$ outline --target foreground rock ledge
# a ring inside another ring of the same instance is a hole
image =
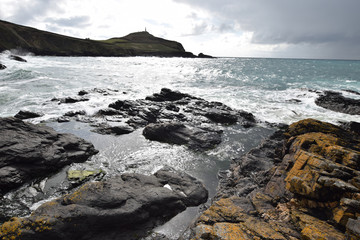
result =
[[[220,181],[221,185],[214,203],[198,219],[190,231],[193,239],[330,239],[360,239],[360,136],[353,132],[349,132],[335,125],[311,119],[306,119],[293,124],[285,131],[277,132],[260,146],[234,162],[228,175]]]
[[[163,168],[151,176],[147,176],[139,174],[124,174],[115,178],[100,182],[88,182],[73,193],[44,204],[34,211],[30,217],[24,218],[14,218],[10,221],[4,223],[0,228],[0,238],[5,239],[103,239],[137,239],[146,235],[147,231],[157,225],[166,221],[189,206],[195,206],[207,201],[208,193],[203,184],[194,178],[184,173],[178,172],[170,168]]]
[[[42,126],[24,122],[16,118],[11,117],[9,118],[0,118],[0,194],[3,194],[13,189],[18,187],[27,182],[39,177],[47,176],[52,172],[60,170],[61,168],[74,162],[81,162],[85,161],[91,156],[97,153],[97,151],[92,144],[71,134],[62,134],[58,133],[50,127]]]

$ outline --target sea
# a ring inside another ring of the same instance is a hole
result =
[[[240,157],[256,146],[275,131],[269,123],[280,123],[289,124],[305,118],[312,118],[337,124],[343,121],[359,121],[359,115],[349,115],[328,110],[316,105],[315,100],[321,92],[329,90],[340,92],[346,97],[360,99],[360,61],[344,60],[280,59],[262,58],[222,58],[204,59],[143,57],[51,57],[27,55],[21,56],[28,62],[20,62],[9,59],[10,52],[6,51],[0,54],[0,62],[8,67],[0,72],[0,117],[13,116],[21,110],[43,113],[42,117],[26,120],[36,124],[45,124],[60,132],[71,133],[92,142],[100,152],[84,163],[74,164],[69,168],[80,169],[102,169],[108,178],[127,172],[150,174],[167,165],[186,172],[203,181],[209,192],[209,204],[216,191],[219,173],[227,170],[232,160]],[[120,99],[136,100],[157,93],[164,87],[190,94],[211,101],[221,102],[233,108],[251,112],[259,122],[254,128],[247,128],[237,125],[223,127],[223,142],[214,149],[201,153],[191,151],[185,147],[149,141],[143,138],[141,128],[130,134],[119,136],[101,135],[93,132],[88,124],[75,121],[60,123],[54,120],[67,112],[83,110],[90,115]],[[54,189],[65,180],[69,167],[44,180],[42,189],[45,193],[39,198],[35,190],[28,190],[31,186],[5,196],[8,200],[20,201],[18,195],[25,196],[21,201],[32,210],[45,201],[52,199],[60,194]],[[171,239],[176,239],[186,231],[187,227],[200,212],[201,206],[188,209],[154,230],[154,234],[162,234]],[[59,104],[52,98],[76,97],[81,90],[89,91],[89,101],[70,104]]]

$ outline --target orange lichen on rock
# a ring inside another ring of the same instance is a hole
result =
[[[22,233],[22,228],[23,224],[22,223],[22,219],[15,217],[1,225],[0,230],[0,235],[1,239],[6,240],[11,240],[20,239],[20,237]]]
[[[243,221],[244,218],[246,218],[246,214],[244,209],[240,206],[235,204],[237,200],[238,202],[239,198],[235,197],[230,197],[232,198],[223,198],[216,202],[199,217],[198,222],[210,224],[218,222],[238,222]]]
[[[312,119],[306,119],[290,125],[284,135],[283,149],[277,151],[283,153],[282,162],[270,168],[266,171],[254,173],[254,175],[268,173],[273,175],[243,198],[250,202],[253,209],[246,208],[247,205],[234,204],[239,197],[221,198],[199,217],[196,227],[196,239],[350,239],[360,239],[360,136],[332,124]],[[230,183],[237,189],[236,183],[247,182],[241,181],[242,165],[240,160],[237,165],[232,166],[233,174],[229,176],[235,176]],[[238,189],[244,189],[241,185]],[[246,156],[245,161],[250,158]]]
[[[22,234],[23,236],[26,232],[27,238],[25,239],[28,239],[29,234],[36,232],[40,233],[46,231],[51,230],[52,225],[52,221],[47,217],[43,216],[39,217],[31,218],[18,218],[16,217],[11,219],[11,220],[4,223],[0,226],[0,238],[4,240],[9,240],[22,239]]]
[[[355,219],[360,213],[360,202],[357,197],[360,190],[359,178],[360,174],[359,170],[360,160],[360,140],[359,136],[348,133],[336,126],[326,123],[320,126],[321,121],[311,120],[304,120],[290,126],[290,130],[298,135],[289,138],[288,158],[292,159],[292,165],[285,179],[287,189],[296,195],[300,204],[304,207],[311,209],[317,209],[324,212],[324,216],[330,216],[329,220],[345,227],[349,219]],[[308,222],[301,228],[301,232],[305,239],[326,239],[327,234],[341,238],[338,231],[333,232],[324,230],[332,226],[322,221],[311,217],[312,221]],[[305,126],[309,127],[308,130],[302,129]],[[310,216],[305,218],[310,219]]]
[[[302,239],[346,239],[345,234],[342,233],[332,226],[324,221],[302,212],[301,211],[293,210],[292,213],[293,220],[296,224],[301,230]]]
[[[261,219],[251,215],[252,213],[259,214],[259,212],[255,213],[253,208],[250,209],[246,208],[246,199],[237,197],[233,197],[229,198],[223,198],[217,201],[198,218],[197,225],[195,229],[195,236],[193,239],[251,239],[272,239],[285,240],[286,238],[282,235],[281,231],[292,232],[292,230],[282,226],[273,221],[269,223]],[[258,207],[262,213],[266,213],[266,207],[262,208],[261,200],[265,199],[269,200],[269,198],[260,194],[259,194],[253,198],[258,199]],[[273,207],[271,211],[276,210]]]

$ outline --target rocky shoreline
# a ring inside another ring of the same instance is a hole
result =
[[[290,125],[274,124],[275,133],[245,155],[234,159],[229,170],[219,173],[220,183],[212,203],[195,221],[183,235],[182,239],[358,239],[360,235],[360,144],[359,122],[344,123],[341,127],[311,119],[306,119]],[[26,217],[4,218],[0,231],[1,239],[129,239],[166,239],[166,237],[147,236],[151,229],[165,222],[189,206],[197,206],[208,201],[208,192],[202,183],[188,174],[166,166],[152,175],[126,173],[102,180],[86,181],[88,175],[79,177],[78,187],[66,189],[66,194],[43,204]],[[90,125],[95,133],[117,136],[130,133],[141,128],[143,136],[148,140],[186,146],[190,151],[204,152],[214,148],[222,142],[223,127],[238,125],[245,129],[256,126],[257,121],[251,113],[231,108],[222,103],[212,102],[183,93],[165,88],[145,99],[131,100],[119,100],[89,116],[82,110],[67,113],[53,121],[60,122],[78,121]],[[27,123],[20,120],[42,116],[42,114],[20,111],[15,118],[1,118],[0,131],[4,137],[0,141],[0,153],[1,195],[26,183],[40,179],[73,162],[83,162],[98,152],[92,144],[70,134],[60,134],[48,127]],[[87,91],[80,91],[77,97],[52,100],[61,104],[70,104],[80,101],[87,101]],[[360,107],[358,102],[337,96],[336,98],[351,103],[348,114],[356,114]],[[328,105],[340,103],[328,100]],[[334,99],[334,94],[323,94]]]
[[[189,234],[191,239],[360,239],[360,187],[359,183],[360,175],[360,137],[359,132],[351,132],[337,126],[312,119],[307,119],[292,124],[287,129],[279,131],[247,154],[233,163],[230,170],[221,181],[218,193],[213,203],[196,221]]]

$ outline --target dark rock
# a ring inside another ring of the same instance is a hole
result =
[[[102,94],[104,96],[111,95],[112,93],[110,92],[119,92],[118,90],[110,89],[105,89],[97,88],[93,88],[95,89],[87,90],[82,90],[78,92],[79,97],[80,96],[83,96],[91,93],[95,93]]]
[[[101,116],[109,116],[118,115],[122,115],[122,112],[118,110],[111,108],[107,108],[105,109],[100,109],[97,113],[96,115]]]
[[[205,202],[208,194],[202,183],[188,175],[168,168],[158,171],[155,175],[149,176],[138,174],[124,174],[118,177],[99,182],[88,182],[73,193],[44,204],[34,211],[30,217],[24,218],[15,218],[3,225],[7,227],[5,231],[0,232],[0,237],[10,237],[16,234],[23,239],[138,239],[148,234],[149,229],[166,221],[189,206],[195,206]]]
[[[134,131],[135,129],[129,126],[124,125],[120,126],[111,126],[107,124],[102,124],[104,125],[99,126],[93,130],[92,131],[97,133],[104,134],[121,135],[130,133]]]
[[[221,132],[212,130],[205,130],[195,127],[190,127],[185,125],[181,123],[162,123],[160,124],[150,124],[145,127],[143,131],[143,134],[147,139],[156,141],[188,146],[190,149],[199,150],[206,150],[211,149],[215,147],[221,143]]]
[[[69,117],[73,117],[79,115],[86,115],[86,112],[83,110],[79,110],[81,111],[70,111],[64,114],[64,116]]]
[[[201,183],[195,178],[183,172],[179,172],[169,167],[165,167],[160,170],[154,174],[159,180],[163,185],[168,184],[172,190],[183,196],[183,201],[186,206],[196,206],[201,204],[207,201],[208,197],[208,192]]]
[[[44,114],[32,112],[30,111],[21,110],[13,117],[20,119],[27,119],[40,117],[44,115]]]
[[[359,239],[360,237],[360,217],[356,218],[358,219],[349,219],[346,226],[347,234],[348,239]]]
[[[342,127],[347,130],[350,131],[354,132],[360,135],[360,124],[359,122],[349,121],[351,122],[342,123],[341,126]]]
[[[209,55],[206,55],[202,53],[199,53],[198,56],[200,58],[215,58]]]
[[[297,99],[288,99],[290,100],[286,100],[286,102],[293,103],[298,103],[303,102],[301,100]]]
[[[360,115],[360,100],[356,99],[347,98],[342,95],[341,93],[329,91],[325,91],[323,95],[319,96],[315,101],[317,105],[330,110],[343,113],[354,115]]]
[[[180,108],[173,104],[167,104],[165,108],[170,111],[179,112],[180,110]]]
[[[81,162],[85,161],[91,156],[97,153],[92,144],[71,134],[62,134],[55,132],[52,128],[24,122],[16,118],[0,118],[0,176],[0,185],[1,193],[4,193],[15,188],[32,179],[48,175],[52,172],[56,171],[69,164],[75,162]]]
[[[354,90],[345,89],[342,91],[345,91],[356,95],[360,95],[360,93],[359,92]]]
[[[76,98],[70,97],[67,97],[63,98],[54,98],[50,101],[57,101],[60,103],[58,104],[67,103],[75,103],[83,101],[87,101],[90,99],[86,98]]]
[[[6,66],[0,63],[0,70],[6,69]]]
[[[205,116],[211,120],[217,123],[229,124],[233,124],[237,122],[238,116],[237,118],[236,114],[226,111],[215,109],[211,109],[211,110],[205,113]]]
[[[126,111],[130,111],[134,109],[134,110],[138,108],[139,105],[140,104],[135,101],[129,100],[119,100],[113,103],[109,104],[109,108],[112,108],[118,110]]]
[[[235,110],[219,102],[211,102],[183,93],[164,88],[159,93],[155,95],[145,98],[149,100],[119,100],[113,103],[109,104],[108,108],[99,110],[95,115],[87,117],[87,120],[79,119],[82,121],[92,122],[94,126],[99,125],[100,128],[93,130],[102,134],[115,134],[106,126],[101,123],[105,120],[115,122],[124,122],[133,129],[136,129],[144,127],[151,123],[164,124],[171,122],[192,126],[191,129],[198,129],[192,133],[187,127],[187,134],[198,134],[198,138],[204,131],[211,132],[217,132],[216,130],[218,123],[226,125],[238,123],[244,127],[253,127],[256,121],[254,116],[250,113],[239,110]],[[206,130],[201,127],[205,123],[211,128]],[[169,142],[177,144],[174,139]],[[209,143],[209,148],[211,148],[215,145],[210,146],[213,143]],[[105,127],[105,130],[100,129]]]
[[[9,58],[13,60],[22,62],[26,62],[28,61],[16,55],[10,55]]]
[[[77,98],[68,97],[60,99],[60,103],[74,103],[83,101],[87,101],[90,99],[86,98]]]
[[[57,117],[57,122],[62,123],[66,122],[70,122],[71,121],[69,117],[62,116],[58,118]]]
[[[145,99],[148,100],[157,102],[170,101],[175,101],[180,100],[184,98],[196,99],[196,98],[188,94],[185,94],[178,91],[173,91],[167,88],[162,88],[160,93],[158,94],[156,93],[151,96],[146,97]]]
[[[78,92],[78,95],[81,96],[89,94],[89,92],[84,90],[82,90]]]

